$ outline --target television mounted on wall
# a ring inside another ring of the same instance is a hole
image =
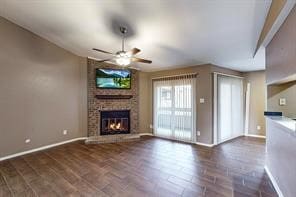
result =
[[[130,70],[126,69],[111,69],[103,68],[100,68],[96,69],[96,86],[97,88],[106,89],[130,89],[131,87],[131,74]]]

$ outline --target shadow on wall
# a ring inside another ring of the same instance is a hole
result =
[[[276,111],[283,112],[283,115],[291,118],[295,118],[296,116],[296,104],[295,100],[296,96],[296,81],[292,81],[292,82],[276,85],[269,85],[268,88],[268,93],[267,97],[268,103],[268,111]],[[280,103],[280,99],[283,102],[285,103]]]
[[[286,84],[274,85],[269,85],[268,88],[267,93],[268,93],[267,97],[268,99],[278,94],[279,94],[284,91],[290,88],[295,85],[296,85],[296,81],[292,81],[294,82],[284,83]]]

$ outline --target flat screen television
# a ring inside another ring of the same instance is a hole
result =
[[[97,88],[108,89],[130,89],[131,87],[131,74],[130,70],[124,69],[96,69],[96,86]]]

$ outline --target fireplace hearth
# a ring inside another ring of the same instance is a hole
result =
[[[100,135],[105,135],[124,134],[129,134],[130,132],[130,111],[128,110],[116,110],[108,111],[110,110],[106,111],[100,111]]]

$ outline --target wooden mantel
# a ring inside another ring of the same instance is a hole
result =
[[[129,99],[133,98],[133,95],[96,95],[95,97],[98,99]]]

